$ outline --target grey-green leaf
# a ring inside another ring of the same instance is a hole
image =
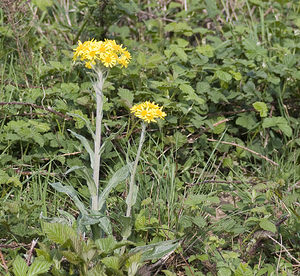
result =
[[[72,186],[64,186],[59,182],[55,182],[57,183],[49,183],[53,188],[59,192],[65,193],[66,194],[71,197],[71,198],[74,202],[77,207],[82,214],[87,214],[87,212],[84,205],[80,200],[77,195],[76,191],[75,190]]]
[[[90,157],[91,168],[94,168],[94,152],[90,146],[90,145],[88,141],[84,136],[80,135],[73,131],[69,129],[67,130],[73,135],[79,140],[80,140],[82,144],[88,153],[89,153]],[[100,152],[100,149],[99,150]]]
[[[130,172],[130,169],[132,165],[131,163],[124,166],[113,174],[107,185],[100,195],[99,196],[99,210],[100,210],[105,202],[108,195],[111,191],[114,188],[121,182],[125,180],[128,176]]]

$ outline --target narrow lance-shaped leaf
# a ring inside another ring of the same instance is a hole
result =
[[[99,206],[99,210],[101,209],[105,202],[108,195],[114,187],[115,187],[121,182],[125,180],[128,176],[130,171],[130,167],[133,165],[131,163],[122,167],[122,168],[115,172],[111,179],[109,181],[107,185],[100,195],[99,196],[99,203],[98,201]]]
[[[88,141],[84,136],[80,135],[73,131],[69,129],[67,130],[73,135],[79,140],[80,140],[82,144],[88,153],[89,153],[90,157],[91,168],[93,169],[94,167],[94,152],[90,146],[89,142]]]
[[[87,212],[84,205],[80,200],[77,195],[76,191],[75,190],[72,186],[64,186],[59,182],[55,182],[57,183],[49,183],[51,186],[59,192],[65,193],[66,194],[71,197],[71,198],[74,202],[77,207],[82,214],[87,214]]]

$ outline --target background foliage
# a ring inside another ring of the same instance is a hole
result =
[[[180,239],[182,245],[159,267],[147,265],[142,268],[159,275],[297,275],[299,271],[299,223],[300,139],[299,135],[300,69],[300,1],[213,0],[166,1],[106,0],[92,0],[71,1],[63,0],[43,0],[21,1],[3,0],[0,4],[0,78],[0,136],[1,232],[2,272],[18,276],[13,261],[26,259],[31,265],[26,273],[33,275],[35,267],[42,267],[39,273],[53,271],[43,275],[78,275],[82,269],[69,259],[61,264],[62,274],[55,274],[54,259],[34,255],[37,259],[27,258],[32,240],[40,238],[36,247],[50,255],[50,245],[64,243],[51,239],[41,225],[40,217],[66,216],[66,211],[77,217],[79,213],[68,198],[54,192],[49,183],[58,181],[73,186],[80,194],[83,201],[89,202],[87,187],[84,175],[79,170],[66,175],[67,168],[88,164],[88,156],[79,142],[67,130],[75,130],[85,136],[89,135],[83,119],[71,115],[76,114],[93,122],[95,106],[90,79],[86,69],[72,64],[72,50],[79,40],[110,38],[125,45],[132,54],[132,62],[126,70],[113,68],[105,85],[104,139],[125,125],[124,131],[108,142],[102,160],[101,179],[105,179],[130,160],[134,160],[139,136],[139,124],[129,114],[129,108],[135,103],[146,100],[154,101],[163,106],[168,115],[164,121],[150,127],[146,140],[137,178],[140,188],[133,218],[134,232],[128,239],[137,245],[144,245],[171,239]],[[121,240],[123,223],[121,214],[126,209],[125,198],[128,184],[124,182],[118,186],[108,201],[108,212],[114,220],[114,239]],[[116,275],[110,262],[104,262],[102,267],[108,275]],[[107,249],[102,256],[119,257]],[[124,264],[121,272],[127,274],[129,266]],[[100,250],[98,245],[92,245],[93,250]]]

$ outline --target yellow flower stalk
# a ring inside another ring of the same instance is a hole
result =
[[[145,137],[147,123],[156,122],[156,119],[159,118],[164,119],[166,113],[162,111],[162,107],[160,107],[153,102],[146,101],[140,104],[135,105],[131,108],[131,112],[137,117],[143,120],[142,125],[142,129],[138,149],[134,164],[133,169],[131,173],[131,176],[128,195],[126,200],[127,208],[126,216],[129,217],[131,216],[131,211],[132,207],[135,203],[136,199],[135,199],[137,191],[137,187],[134,182],[135,182],[135,175],[137,167]]]
[[[74,49],[73,58],[74,61],[79,60],[84,63],[87,68],[94,70],[96,79],[93,83],[93,87],[96,93],[96,101],[97,105],[96,114],[96,131],[94,137],[94,155],[91,161],[93,172],[93,178],[95,185],[96,193],[91,193],[92,205],[92,211],[99,211],[99,184],[101,153],[100,155],[101,141],[101,132],[103,112],[103,93],[102,91],[104,82],[108,74],[109,69],[115,66],[127,67],[131,59],[131,55],[123,45],[119,45],[113,40],[106,39],[103,41],[99,41],[92,39],[84,42],[78,41],[78,46]]]

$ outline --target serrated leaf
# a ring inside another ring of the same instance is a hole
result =
[[[52,262],[50,262],[43,260],[35,259],[33,263],[30,265],[27,276],[33,276],[48,272],[52,264]]]
[[[101,209],[105,202],[108,195],[111,191],[114,188],[121,182],[125,180],[128,176],[130,172],[130,169],[132,165],[132,163],[131,163],[124,166],[113,174],[107,185],[100,195],[99,196],[99,210]]]
[[[43,229],[48,239],[60,245],[64,244],[71,236],[77,236],[77,235],[74,229],[69,226],[65,224],[57,223],[50,223],[44,222],[43,225]]]
[[[13,264],[13,271],[15,275],[16,276],[23,276],[27,274],[28,268],[28,267],[24,259],[18,255],[14,261]]]
[[[106,257],[101,260],[102,263],[109,268],[110,268],[114,270],[119,270],[120,266],[119,258],[115,256],[108,256],[110,257]]]
[[[177,47],[175,50],[176,55],[184,62],[186,62],[188,59],[188,57],[183,48]]]
[[[82,261],[78,255],[78,254],[75,253],[71,251],[62,251],[63,256],[67,259],[67,261],[71,263],[72,264],[77,265],[81,263],[79,262],[83,262]]]
[[[186,199],[184,203],[185,205],[194,206],[201,204],[207,199],[207,195],[203,195],[202,193],[202,195],[198,194],[199,195],[189,195],[187,199]]]
[[[196,94],[194,88],[187,84],[180,84],[179,87],[182,92],[186,94],[186,99],[189,100],[194,101],[201,105],[205,103],[205,101],[200,97]]]
[[[221,70],[217,70],[215,73],[215,76],[219,79],[227,83],[231,81],[232,77],[231,74],[230,74],[226,72]]]
[[[254,104],[253,102],[253,107],[254,107],[256,111],[260,112],[260,117],[266,117],[268,112],[268,110],[267,105],[263,102],[255,102]]]
[[[128,103],[129,106],[131,106],[133,102],[134,97],[132,92],[131,91],[127,89],[119,88],[118,93],[118,94],[122,100],[123,100]]]
[[[223,267],[218,270],[218,274],[216,275],[221,276],[231,276],[232,274],[230,269],[229,268],[225,268]]]
[[[276,233],[276,228],[275,224],[274,224],[270,221],[268,219],[262,218],[264,219],[261,219],[259,224],[261,228],[267,231],[274,232],[272,233]]]
[[[214,48],[210,45],[204,45],[202,46],[198,46],[196,49],[197,52],[205,56],[210,58],[214,56]]]
[[[109,237],[98,239],[95,242],[97,247],[102,251],[107,254],[114,250],[117,243],[114,237],[113,236],[109,236]]]
[[[137,59],[137,61],[141,66],[145,66],[146,64],[147,59],[146,56],[143,52],[139,52]]]

